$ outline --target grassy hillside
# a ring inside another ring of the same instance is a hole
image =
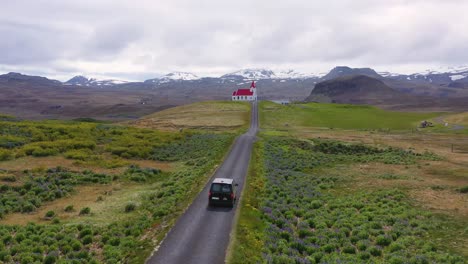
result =
[[[358,263],[362,262],[379,263],[461,263],[468,256],[466,222],[468,216],[466,195],[460,186],[468,186],[467,176],[454,177],[442,176],[434,172],[425,174],[425,170],[434,170],[443,158],[430,153],[420,154],[395,148],[380,148],[327,140],[307,140],[284,137],[262,136],[262,144],[256,144],[256,153],[264,153],[263,157],[255,156],[257,164],[249,175],[250,189],[255,189],[255,195],[245,194],[240,216],[231,263],[257,263],[259,259],[271,263]],[[428,200],[435,195],[438,201]]]
[[[144,117],[138,120],[129,122],[129,124],[139,127],[173,131],[181,129],[190,129],[216,131],[241,131],[248,127],[250,119],[250,107],[249,103],[243,102],[217,101],[211,101],[207,102],[201,102],[172,108],[155,113]]]
[[[416,128],[420,121],[429,119],[441,115],[438,113],[425,113],[395,112],[383,110],[372,106],[333,104],[312,103],[302,104],[294,104],[285,106],[269,102],[260,102],[262,126],[266,128],[283,129],[289,129],[286,127],[316,127],[346,129],[381,129],[402,130]]]
[[[464,133],[453,133],[452,127],[442,128],[440,114],[390,112],[371,107],[329,104],[301,104],[284,106],[262,101],[260,109],[262,131],[254,151],[252,168],[248,176],[246,189],[255,193],[244,193],[240,216],[233,241],[230,263],[465,263],[468,256],[468,233],[465,224],[468,220],[468,139]],[[415,130],[421,119],[437,120],[436,128]],[[442,118],[461,124],[463,115],[446,115]]]
[[[232,142],[235,133],[205,133],[189,131],[168,132],[103,123],[68,121],[19,121],[9,117],[2,117],[0,124],[0,241],[0,263],[68,263],[73,259],[80,263],[142,263],[194,197],[206,183],[208,178],[219,163]]]

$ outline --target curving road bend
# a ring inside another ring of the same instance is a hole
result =
[[[252,102],[251,123],[249,130],[245,133],[237,138],[230,152],[225,160],[215,173],[210,181],[199,194],[169,232],[161,244],[147,261],[148,264],[211,264],[224,263],[236,210],[237,204],[232,208],[226,208],[220,207],[212,208],[207,206],[208,200],[208,192],[212,179],[217,177],[232,178],[238,183],[237,194],[238,198],[243,187],[251,155],[252,148],[258,128],[258,111],[257,102]]]

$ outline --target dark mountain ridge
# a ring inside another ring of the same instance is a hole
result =
[[[331,80],[327,80],[316,84],[309,97],[305,101],[327,102],[346,103],[369,104],[374,104],[383,103],[391,100],[401,95],[401,93],[391,88],[380,80],[364,75],[348,75],[343,77],[339,77]]]
[[[380,75],[374,70],[370,68],[352,68],[345,66],[338,66],[334,68],[330,71],[330,72],[321,78],[321,80],[329,80],[341,77],[348,76],[359,75],[363,75],[376,78],[382,78],[382,76]]]

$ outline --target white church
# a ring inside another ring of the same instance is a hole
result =
[[[232,95],[232,101],[256,101],[257,99],[257,93],[255,83],[253,80],[249,89],[238,89],[238,90],[233,92]]]

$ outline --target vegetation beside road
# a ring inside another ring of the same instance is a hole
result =
[[[284,106],[268,102],[260,102],[261,129],[260,140],[256,145],[255,153],[262,153],[248,179],[249,185],[261,180],[263,189],[255,191],[263,194],[258,197],[254,207],[243,202],[233,248],[237,249],[229,263],[240,263],[247,258],[269,263],[464,263],[468,255],[468,234],[465,223],[468,219],[468,198],[465,190],[468,185],[468,156],[464,150],[468,145],[464,130],[456,131],[437,123],[435,128],[418,129],[419,121],[437,119],[441,113],[413,113],[389,112],[372,107],[329,104],[296,104]]]
[[[248,174],[246,178],[246,183],[242,194],[237,225],[234,230],[234,241],[231,242],[232,247],[230,249],[228,263],[237,264],[245,263],[247,259],[252,263],[262,263],[262,256],[258,253],[262,251],[265,241],[264,231],[265,225],[261,218],[261,207],[265,192],[265,187],[266,181],[263,164],[264,157],[263,146],[263,141],[258,141],[254,146]]]
[[[239,223],[236,241],[243,241],[236,247],[239,252],[233,254],[241,257],[233,259],[232,263],[238,263],[245,255],[252,259],[261,259],[269,263],[326,263],[345,262],[400,263],[410,262],[419,263],[458,263],[463,261],[464,242],[468,241],[468,235],[462,224],[462,218],[447,218],[415,206],[407,188],[392,184],[367,187],[360,187],[364,180],[362,176],[343,172],[356,164],[367,164],[380,163],[382,167],[389,166],[418,166],[419,162],[436,161],[440,158],[430,154],[420,154],[393,148],[385,149],[320,140],[300,140],[282,137],[263,136],[263,144],[256,145],[261,149],[256,151],[264,153],[263,166],[256,167],[258,171],[252,175],[258,180],[263,177],[266,179],[258,193],[265,193],[255,207],[243,203]],[[407,177],[399,174],[367,174],[367,183],[374,181],[398,181]],[[263,244],[260,251],[242,245]],[[456,237],[455,247],[447,247],[450,237]],[[255,227],[241,224],[245,221],[256,223]],[[442,237],[438,232],[441,228],[446,232]]]
[[[168,132],[95,122],[91,120],[73,121],[20,121],[6,116],[0,122],[0,238],[0,262],[11,263],[123,263],[142,263],[205,183],[232,143],[236,133],[213,133],[192,131]]]

